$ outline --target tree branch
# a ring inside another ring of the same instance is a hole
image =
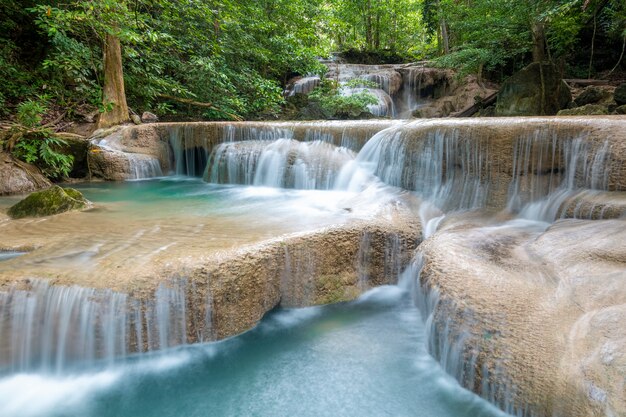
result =
[[[223,110],[211,103],[203,102],[196,101],[192,99],[178,97],[165,94],[157,94],[159,98],[171,100],[190,105],[199,107],[210,108],[215,110],[229,117],[233,120],[237,121],[241,121],[243,120],[240,116],[227,112]]]

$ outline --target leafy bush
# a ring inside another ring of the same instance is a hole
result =
[[[310,100],[318,102],[328,118],[355,118],[368,111],[367,106],[376,104],[378,101],[376,97],[366,90],[355,92],[349,95],[342,94],[341,85],[334,80],[324,79],[320,84],[309,96]],[[363,80],[358,80],[357,83],[366,84],[370,82]]]
[[[16,116],[19,123],[28,128],[32,128],[37,126],[41,123],[43,114],[47,111],[46,105],[40,101],[35,101],[30,99],[21,103],[17,107],[17,112]]]
[[[55,179],[60,179],[68,176],[72,168],[74,159],[72,155],[67,155],[58,151],[58,149],[68,144],[61,139],[47,135],[45,131],[41,131],[36,134],[29,134],[22,136],[13,149],[12,154],[17,158],[28,163],[38,166],[46,176]]]
[[[59,179],[68,176],[73,166],[73,156],[64,154],[61,149],[68,144],[61,139],[54,137],[52,131],[44,127],[40,126],[43,115],[47,110],[46,102],[48,97],[40,97],[39,100],[28,100],[18,104],[16,116],[18,123],[11,130],[9,140],[4,145],[16,158],[39,167],[45,175],[53,179]]]

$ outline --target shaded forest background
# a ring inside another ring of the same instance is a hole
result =
[[[106,101],[102,101],[104,80],[103,49],[107,36],[120,40],[127,102],[131,112],[152,111],[161,117],[177,119],[243,119],[266,118],[278,114],[284,101],[282,91],[288,80],[296,75],[323,74],[326,68],[318,61],[337,53],[349,61],[365,63],[394,63],[431,60],[433,65],[452,68],[462,75],[475,73],[498,82],[532,61],[553,61],[568,78],[596,78],[622,76],[625,69],[624,49],[626,44],[626,0],[340,0],[331,2],[318,0],[236,0],[206,1],[188,0],[124,1],[104,0],[82,1],[0,0],[0,119],[19,119],[22,124],[40,125],[54,118],[88,118],[108,110]]]

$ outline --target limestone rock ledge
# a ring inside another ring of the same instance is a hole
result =
[[[61,364],[53,363],[47,366],[62,366],[71,361],[103,357],[111,359],[133,352],[161,349],[182,344],[221,339],[238,334],[251,328],[269,311],[278,306],[297,307],[351,300],[366,290],[375,286],[394,283],[400,269],[406,265],[419,242],[420,225],[407,216],[394,219],[356,222],[315,231],[289,235],[237,249],[209,254],[206,258],[192,258],[185,266],[163,263],[152,277],[128,277],[123,281],[108,273],[88,287],[70,276],[51,278],[44,281],[27,276],[0,278],[0,334],[12,336],[0,338],[0,369],[6,366],[28,367],[50,359],[49,348],[56,352]],[[75,327],[65,326],[62,316],[83,324]],[[87,347],[82,347],[67,340],[84,340]],[[26,351],[19,349],[20,343],[33,347]],[[38,332],[36,326],[43,326],[50,331]],[[48,351],[38,350],[48,345]]]
[[[424,315],[432,315],[428,349],[463,385],[512,414],[523,416],[583,416],[626,415],[626,244],[626,220],[585,221],[568,219],[556,222],[545,231],[514,222],[498,227],[484,227],[455,225],[440,231],[422,244],[416,258],[417,268],[421,267],[417,297]]]

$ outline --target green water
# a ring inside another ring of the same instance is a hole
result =
[[[460,387],[425,351],[424,328],[418,312],[398,287],[384,287],[372,291],[357,301],[349,304],[272,312],[254,329],[242,335],[221,342],[179,348],[153,357],[139,356],[111,368],[87,370],[79,375],[52,376],[38,375],[12,375],[0,381],[0,415],[5,417],[20,416],[170,417],[181,416],[294,416],[302,417],[339,416],[487,417],[504,415],[488,403]]]

